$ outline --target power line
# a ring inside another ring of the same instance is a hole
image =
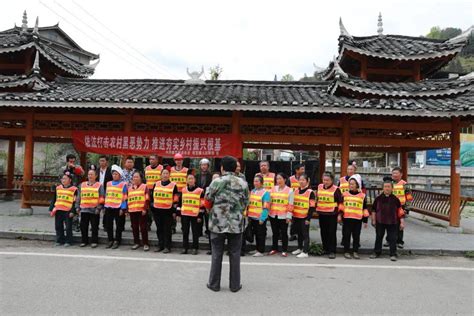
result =
[[[78,17],[72,12],[66,8],[56,1],[54,1],[54,3],[64,10],[67,13],[74,18],[80,23],[81,23],[91,30],[93,32],[112,44],[118,49],[122,51],[129,56],[139,62],[144,66],[146,67],[150,67],[150,65],[149,65],[145,63],[134,55],[127,51],[123,49],[123,44],[122,46],[118,44],[114,41],[108,37],[102,34],[101,32],[97,31],[88,24]],[[163,70],[160,69],[154,65],[151,66],[156,68],[154,69],[160,73],[164,74]]]
[[[124,43],[131,49],[140,55],[144,58],[167,74],[174,78],[176,78],[177,77],[170,72],[164,67],[160,65],[154,60],[151,59],[138,50],[136,48],[110,28],[98,19],[91,13],[84,8],[79,4],[76,1],[72,0],[72,3],[75,5],[86,14],[102,26],[113,35]]]
[[[101,43],[84,32],[75,26],[75,25],[58,13],[53,9],[44,3],[40,0],[40,4],[42,5],[58,17],[67,23],[75,29],[93,41],[101,47],[105,49],[111,53],[115,56],[121,59],[130,65],[137,68],[143,72],[147,74],[152,77],[156,76],[155,75],[147,70],[140,67],[132,63],[126,58],[118,54],[114,51]]]

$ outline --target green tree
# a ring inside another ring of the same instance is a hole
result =
[[[294,81],[294,77],[290,74],[286,74],[281,77],[281,81]]]
[[[219,80],[221,73],[222,75],[223,69],[220,65],[216,65],[216,66],[210,68],[209,70],[211,78],[211,80]]]

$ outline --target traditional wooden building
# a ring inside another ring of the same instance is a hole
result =
[[[407,174],[407,153],[411,151],[438,148],[451,148],[451,191],[449,208],[443,216],[450,221],[452,227],[459,227],[460,197],[460,173],[459,168],[460,128],[472,124],[474,117],[474,78],[472,74],[450,79],[429,79],[432,75],[449,62],[466,45],[471,29],[451,40],[434,40],[425,38],[383,34],[381,20],[376,36],[352,37],[340,21],[339,54],[317,82],[288,82],[233,80],[205,81],[195,78],[188,80],[97,80],[87,78],[93,74],[95,64],[89,64],[99,57],[80,48],[57,26],[45,28],[27,28],[26,17],[21,26],[0,33],[0,137],[10,139],[8,173],[11,181],[13,174],[14,141],[25,141],[23,209],[30,209],[31,199],[28,183],[32,180],[33,149],[35,141],[70,142],[74,131],[92,130],[133,132],[138,131],[159,132],[232,134],[238,137],[244,148],[277,148],[318,150],[323,163],[326,151],[341,151],[341,167],[348,164],[350,151],[364,151],[401,152],[403,173]],[[325,166],[322,162],[319,170],[324,170]]]

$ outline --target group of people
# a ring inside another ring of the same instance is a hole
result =
[[[183,166],[183,156],[179,153],[174,156],[174,166],[162,165],[156,155],[149,155],[150,165],[145,168],[144,174],[134,169],[134,159],[126,157],[123,170],[119,165],[108,166],[107,156],[100,156],[99,166],[91,165],[87,173],[87,181],[80,182],[84,173],[81,167],[77,166],[73,155],[67,155],[67,165],[50,206],[51,215],[55,217],[56,235],[56,245],[70,246],[72,242],[72,219],[79,214],[82,240],[81,247],[89,245],[93,248],[98,247],[98,235],[101,213],[108,240],[106,248],[116,249],[120,246],[127,216],[130,218],[134,241],[133,250],[143,247],[144,252],[150,250],[148,230],[152,219],[156,225],[158,242],[155,252],[170,253],[172,246],[172,236],[177,220],[181,222],[183,237],[182,253],[198,253],[199,239],[205,226],[212,252],[215,247],[211,227],[218,233],[226,232],[219,224],[222,218],[216,215],[216,211],[234,200],[242,210],[242,214],[235,214],[224,207],[226,221],[235,221],[233,232],[248,232],[255,237],[254,257],[264,256],[268,220],[272,231],[272,243],[269,255],[288,256],[289,226],[290,238],[297,239],[297,249],[291,253],[299,258],[308,258],[310,243],[309,231],[312,218],[317,214],[324,253],[332,260],[336,257],[338,223],[342,225],[342,244],[344,248],[344,257],[359,259],[360,237],[362,226],[367,227],[369,218],[376,231],[373,259],[381,255],[383,239],[386,233],[391,260],[396,260],[397,248],[403,248],[404,218],[412,198],[409,187],[402,177],[401,168],[393,168],[391,177],[384,178],[383,193],[374,200],[369,211],[363,180],[352,164],[347,167],[347,174],[336,182],[331,172],[324,172],[320,183],[314,191],[303,164],[296,166],[294,175],[288,177],[283,173],[276,174],[270,171],[269,161],[260,161],[260,172],[253,177],[253,189],[242,196],[236,196],[232,190],[216,198],[215,190],[221,178],[229,172],[246,184],[245,176],[240,172],[240,165],[236,159],[234,169],[211,173],[209,160],[201,159],[198,173]],[[241,238],[239,256],[245,253],[247,243]],[[192,245],[188,242],[192,231]]]

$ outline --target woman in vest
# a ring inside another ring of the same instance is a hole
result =
[[[309,187],[309,177],[305,174],[301,174],[298,179],[300,186],[299,188],[295,190],[294,195],[293,222],[294,228],[298,238],[298,249],[292,252],[292,254],[297,256],[297,258],[307,258],[309,250],[309,231],[311,219],[315,210],[315,194]]]
[[[56,242],[54,246],[59,246],[64,244],[65,248],[71,246],[72,242],[72,220],[76,211],[74,206],[77,195],[77,188],[71,185],[72,181],[72,174],[68,171],[65,172],[61,179],[61,184],[56,187],[54,198],[51,202],[49,210],[50,211],[50,215],[55,217]],[[66,238],[64,235],[64,225],[66,225]]]
[[[105,211],[105,221],[109,244],[105,247],[115,249],[119,247],[122,239],[122,235],[127,207],[127,195],[128,191],[126,182],[122,181],[123,170],[118,166],[114,164],[111,168],[112,172],[112,181],[110,181],[106,184]],[[114,221],[116,228],[114,237]]]
[[[249,224],[251,226],[256,238],[256,251],[253,255],[253,257],[260,257],[264,256],[266,235],[267,230],[266,226],[270,205],[270,194],[263,186],[264,180],[261,175],[255,175],[253,183],[254,187],[250,194],[249,203],[246,214],[249,220]]]
[[[280,235],[282,242],[282,252],[280,256],[287,257],[288,245],[288,226],[291,221],[293,212],[294,193],[286,184],[287,175],[280,173],[276,176],[277,185],[273,187],[270,193],[271,203],[269,216],[272,230],[272,249],[268,255],[273,255],[278,253],[278,242]]]
[[[344,256],[347,259],[351,259],[350,248],[350,240],[352,235],[353,243],[353,255],[354,259],[359,259],[358,250],[360,246],[360,237],[362,222],[365,222],[364,227],[367,228],[367,221],[369,214],[367,208],[366,196],[361,191],[361,179],[360,175],[356,174],[349,178],[349,191],[344,192],[343,197],[343,201],[342,214],[339,214],[338,221],[343,221],[343,234]]]
[[[171,251],[172,237],[172,228],[173,220],[176,216],[176,208],[178,201],[178,190],[176,184],[170,181],[170,173],[168,169],[164,168],[161,173],[161,180],[154,185],[153,192],[151,199],[151,208],[154,220],[157,227],[157,231],[158,245],[154,252],[168,253]]]
[[[100,217],[100,213],[103,207],[105,199],[104,198],[105,193],[104,188],[97,179],[98,175],[94,165],[87,173],[87,181],[82,182],[78,191],[78,200],[76,204],[77,210],[80,214],[80,221],[82,244],[81,242],[80,247],[86,247],[89,243],[88,232],[90,223],[91,229],[91,247],[95,249],[98,245],[98,234]]]
[[[318,214],[319,220],[321,238],[324,252],[331,259],[336,259],[337,235],[338,210],[342,205],[343,200],[341,190],[334,184],[334,178],[333,174],[329,172],[325,172],[322,179],[322,183],[318,185],[316,210]]]
[[[140,232],[142,236],[143,248],[144,251],[149,251],[150,247],[149,247],[147,223],[147,211],[149,207],[150,200],[148,188],[143,182],[142,176],[139,171],[135,171],[132,176],[132,183],[128,189],[128,210],[131,222],[134,242],[131,250],[135,250],[139,248],[141,244],[140,239]]]
[[[183,188],[180,200],[179,206],[183,236],[183,247],[182,254],[187,254],[189,247],[189,232],[191,227],[193,240],[192,245],[192,255],[198,255],[199,231],[199,225],[202,221],[204,209],[203,208],[204,190],[196,186],[196,180],[194,174],[189,174],[187,177],[187,186]]]

